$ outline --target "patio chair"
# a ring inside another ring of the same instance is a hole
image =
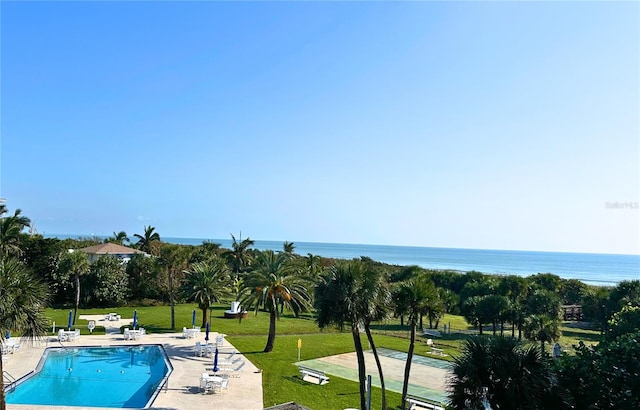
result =
[[[200,391],[204,393],[208,392],[207,391],[207,387],[208,381],[209,376],[208,373],[202,373],[200,379]]]
[[[196,342],[195,347],[195,355],[200,357],[203,356],[203,350],[201,342]]]

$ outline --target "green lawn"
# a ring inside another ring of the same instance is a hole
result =
[[[297,318],[285,312],[277,323],[277,335],[274,351],[263,354],[268,328],[268,316],[267,312],[249,313],[248,317],[240,321],[233,319],[225,319],[223,313],[229,306],[225,304],[215,306],[212,311],[211,330],[226,334],[229,341],[253,363],[263,371],[263,398],[265,407],[293,400],[316,410],[333,410],[359,406],[358,383],[331,376],[331,383],[321,386],[301,381],[297,367],[293,363],[297,362],[297,340],[302,339],[301,361],[354,351],[350,332],[341,333],[333,328],[320,332],[312,316],[307,315]],[[137,309],[139,324],[151,333],[181,331],[182,327],[191,327],[192,312],[196,306],[192,304],[183,304],[175,307],[176,330],[170,329],[170,306],[155,306],[94,309],[80,309],[79,315],[89,314],[100,315],[115,311],[124,318],[133,318],[133,309]],[[410,332],[396,318],[372,325],[376,346],[407,352]],[[597,331],[565,326],[560,344],[567,350],[581,339],[587,343],[596,341],[599,335]],[[444,360],[450,360],[458,354],[460,344],[468,336],[458,333],[433,339],[438,348],[442,348],[448,355]],[[440,331],[444,323],[453,330],[471,330],[469,326],[461,316],[446,315],[440,324]],[[47,309],[45,315],[58,326],[66,326],[69,309]],[[427,339],[419,334],[416,341],[415,354],[429,356]],[[390,409],[400,408],[402,395],[387,391],[388,405]],[[381,390],[375,387],[372,391],[372,408],[380,408]],[[79,319],[76,324],[83,334],[88,334],[87,321]],[[104,327],[98,326],[93,333],[104,334]],[[197,310],[198,325],[201,325],[202,312]],[[363,344],[368,347],[367,341],[363,334]],[[368,369],[369,374],[377,369]]]

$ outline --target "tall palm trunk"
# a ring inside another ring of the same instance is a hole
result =
[[[76,274],[75,277],[76,293],[74,310],[73,319],[72,325],[75,325],[76,320],[77,316],[77,312],[79,307],[80,297],[80,276]]]
[[[272,306],[270,313],[269,331],[267,343],[265,347],[264,352],[271,352],[273,349],[275,340],[276,330],[276,312],[277,306]]]
[[[413,353],[415,344],[416,328],[415,323],[411,328],[411,332],[409,349],[407,355],[407,360],[405,365],[403,385],[402,398],[402,409],[405,410],[406,406],[406,402],[408,390],[409,379],[412,360]]]
[[[202,319],[202,323],[201,327],[204,328],[206,327],[207,317],[207,309],[203,308],[202,309],[202,314],[203,312]]]
[[[356,353],[358,365],[359,386],[360,400],[360,410],[366,410],[366,370],[363,349],[357,322],[353,321],[351,325],[352,336],[354,341],[354,346],[356,350]]]
[[[370,324],[365,322],[365,331],[375,359],[377,367],[381,385],[382,393],[382,410],[387,410],[386,395],[386,391],[385,384],[382,367],[372,335],[370,329]]]

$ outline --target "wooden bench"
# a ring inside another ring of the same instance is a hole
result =
[[[324,372],[300,366],[299,370],[302,376],[302,380],[309,382],[312,382],[319,385],[323,385],[329,383],[329,378]]]
[[[446,355],[442,349],[431,347],[431,351],[428,353],[440,356],[446,356]]]
[[[446,410],[441,405],[427,399],[412,396],[408,396],[406,401],[409,406],[409,410],[427,409],[434,410]]]

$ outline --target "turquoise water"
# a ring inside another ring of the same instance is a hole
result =
[[[404,266],[415,265],[431,269],[447,269],[465,272],[473,270],[490,274],[511,274],[526,276],[538,273],[552,273],[566,279],[577,279],[587,283],[599,285],[614,285],[624,280],[640,279],[640,255],[624,255],[604,254],[493,250],[374,245],[302,242],[294,242],[296,253],[302,255],[312,254],[332,258],[350,259],[365,256],[380,262]],[[162,237],[164,241],[177,244],[198,245],[206,240],[220,244],[226,248],[231,248],[231,239],[176,238]],[[266,249],[281,250],[284,242],[255,240],[255,248],[262,250]],[[50,235],[61,238],[77,238],[79,235]]]
[[[39,365],[40,371],[17,386],[15,390],[7,392],[6,402],[12,404],[30,404],[34,405],[103,407],[118,408],[143,408],[155,394],[158,386],[170,369],[160,346],[143,346],[55,349],[48,349]]]

